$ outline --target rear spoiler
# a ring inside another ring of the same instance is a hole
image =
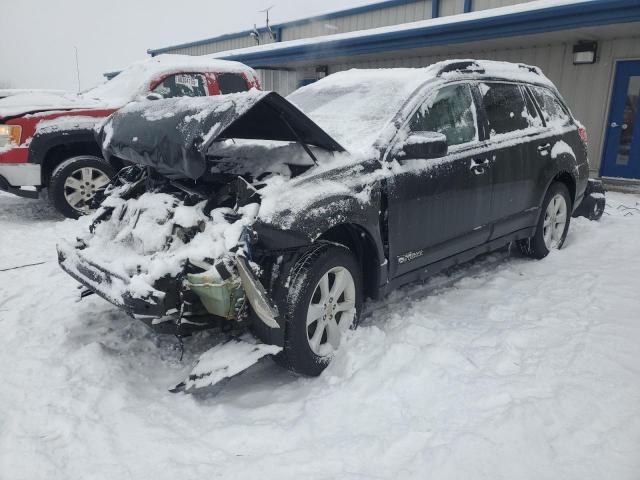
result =
[[[113,114],[98,130],[97,137],[106,159],[113,156],[136,163],[153,167],[160,173],[170,178],[198,178],[206,172],[206,153],[214,142],[229,139],[251,139],[300,142],[303,146],[312,145],[331,151],[344,151],[343,147],[296,107],[277,93],[252,90],[244,93],[196,98],[179,98],[131,103]]]

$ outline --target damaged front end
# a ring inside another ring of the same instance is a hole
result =
[[[277,309],[270,299],[251,265],[251,239],[256,237],[250,227],[258,212],[260,199],[255,189],[240,177],[211,194],[209,198],[179,183],[151,175],[146,167],[132,166],[127,168],[110,188],[107,198],[95,216],[88,236],[77,239],[76,243],[62,242],[58,244],[58,259],[62,268],[87,288],[159,332],[185,336],[202,329],[236,330],[246,323],[250,305],[258,318],[270,328],[280,328]],[[136,201],[142,194],[162,196],[164,208],[145,207]],[[212,249],[188,248],[197,235],[206,236],[198,239],[202,245],[208,233],[212,243],[225,243]],[[147,235],[150,224],[158,229],[150,235],[164,238],[148,242]],[[198,211],[201,215],[185,215],[186,208]],[[218,205],[214,213],[206,207],[210,202]],[[167,202],[167,194],[175,199]],[[233,207],[219,205],[233,203]],[[133,182],[124,177],[134,177]]]
[[[106,188],[95,213],[80,222],[92,222],[74,243],[62,242],[57,246],[60,266],[87,289],[82,295],[96,293],[158,332],[186,336],[200,330],[213,329],[227,333],[229,339],[209,352],[244,352],[242,366],[281,350],[284,340],[284,326],[276,305],[269,293],[273,289],[274,271],[281,267],[282,249],[293,248],[280,242],[271,249],[253,252],[259,237],[254,228],[261,223],[267,240],[277,228],[257,221],[262,199],[260,193],[266,182],[278,186],[318,164],[317,155],[328,155],[344,149],[298,109],[275,93],[252,91],[247,93],[205,98],[182,98],[130,104],[112,115],[96,132],[105,158],[116,157],[127,164]],[[237,369],[203,355],[182,388],[199,387],[233,375]],[[267,345],[247,340],[247,331],[253,331]]]

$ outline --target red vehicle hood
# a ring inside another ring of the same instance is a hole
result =
[[[58,94],[52,93],[32,93],[28,94],[22,94],[0,99],[0,120],[22,116],[28,114],[51,111],[84,110],[116,108],[120,106],[111,105],[101,100],[85,98],[71,93]]]

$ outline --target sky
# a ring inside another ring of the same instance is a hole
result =
[[[0,0],[0,30],[2,37],[0,44],[0,88],[50,88],[77,91],[78,87],[74,47],[77,47],[80,73],[80,89],[84,90],[103,81],[102,73],[123,68],[131,62],[147,57],[147,50],[248,29],[255,25],[264,26],[265,17],[261,10],[274,4],[270,14],[270,23],[276,23],[375,2],[375,0],[189,0],[183,1],[149,0]]]

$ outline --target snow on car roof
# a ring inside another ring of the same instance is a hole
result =
[[[353,153],[371,146],[415,91],[426,82],[439,78],[446,81],[467,78],[495,78],[541,84],[555,88],[541,70],[527,65],[485,60],[458,59],[438,62],[423,68],[357,69],[353,69],[332,74],[319,81],[299,89],[286,98],[297,106],[324,130]],[[456,69],[442,73],[442,70],[473,61],[473,66],[463,71]]]
[[[163,75],[181,72],[217,72],[244,73],[254,76],[254,70],[239,62],[216,59],[210,57],[169,54],[164,54],[133,63],[123,70],[115,77],[96,87],[81,94],[84,98],[105,100],[122,104],[132,100],[135,96],[145,91],[151,81]]]
[[[164,75],[181,72],[197,72],[244,73],[253,79],[256,75],[253,69],[239,62],[215,59],[202,56],[193,56],[169,54],[165,54],[135,62],[130,65],[113,78],[93,88],[79,94],[69,93],[38,92],[15,95],[0,99],[0,117],[7,117],[19,115],[31,112],[74,109],[119,108],[147,91],[150,82]]]

